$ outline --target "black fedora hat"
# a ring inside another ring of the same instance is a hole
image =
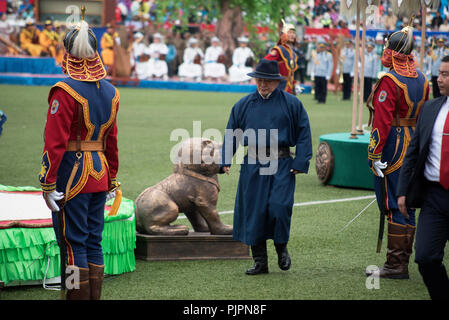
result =
[[[255,78],[267,79],[272,80],[284,80],[284,78],[279,72],[279,67],[277,61],[268,60],[266,59],[262,59],[256,67],[255,71],[247,74],[249,76]]]

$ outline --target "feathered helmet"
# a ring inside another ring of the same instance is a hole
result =
[[[283,25],[282,30],[281,32],[287,34],[289,30],[293,30],[296,31],[296,29],[294,25],[290,23],[286,23],[283,18],[282,21]]]
[[[296,31],[296,29],[294,25],[289,23],[286,23],[283,18],[281,21],[282,21],[283,26],[281,30],[281,33],[280,38],[278,42],[278,46],[280,44],[284,44],[288,42],[288,37],[287,35],[289,30],[293,30]]]
[[[81,21],[72,29],[65,36],[63,43],[66,51],[62,63],[63,72],[71,78],[75,80],[93,82],[98,81],[106,77],[106,71],[97,50],[97,39],[94,33],[89,27],[88,23],[84,20],[85,8],[83,5],[81,9],[82,15]]]
[[[381,61],[383,65],[388,68],[392,68],[399,74],[408,77],[417,77],[417,73],[414,61],[414,57],[411,53],[414,47],[413,27],[407,26],[401,30],[393,33],[387,37]]]

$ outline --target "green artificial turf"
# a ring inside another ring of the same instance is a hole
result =
[[[367,289],[364,271],[370,265],[382,266],[385,260],[386,234],[381,254],[376,253],[378,218],[378,206],[374,203],[351,225],[340,233],[344,225],[374,199],[370,198],[356,201],[298,206],[294,207],[289,248],[292,259],[292,269],[286,272],[279,270],[272,240],[268,241],[270,274],[260,276],[246,276],[244,271],[253,264],[250,260],[188,261],[149,262],[137,260],[135,272],[105,278],[103,290],[103,299],[294,299],[428,299],[428,294],[412,257],[410,265],[411,280],[380,280],[378,288]],[[120,165],[118,179],[122,184],[123,196],[133,200],[146,188],[157,183],[172,173],[173,165],[170,161],[170,151],[180,140],[170,141],[170,135],[176,129],[186,129],[192,136],[194,121],[201,121],[202,132],[207,129],[216,129],[223,133],[232,105],[245,94],[120,88],[120,108],[118,116]],[[41,157],[49,87],[39,87],[0,85],[0,107],[8,117],[0,137],[0,185],[39,187],[38,178]],[[351,131],[352,102],[341,101],[340,96],[329,92],[327,104],[315,104],[312,95],[304,95],[300,97],[309,115],[315,154],[321,134]],[[373,191],[321,185],[317,179],[313,157],[308,175],[298,175],[294,202],[299,203],[374,195]],[[219,175],[221,189],[218,202],[218,211],[233,211],[239,168],[234,164],[229,175]],[[59,293],[36,286],[6,287],[1,294],[0,299],[59,299]],[[220,216],[223,222],[232,224],[232,213]],[[364,123],[369,115],[364,109]],[[176,223],[186,223],[186,218]]]

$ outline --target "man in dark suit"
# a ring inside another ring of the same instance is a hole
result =
[[[425,103],[418,119],[417,125],[402,165],[397,192],[399,209],[404,216],[408,217],[407,207],[421,208],[416,235],[415,252],[415,260],[432,299],[449,299],[449,281],[443,261],[445,244],[449,239],[449,98],[449,56],[445,56],[442,61],[437,82],[442,96]]]

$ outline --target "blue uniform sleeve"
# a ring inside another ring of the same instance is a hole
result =
[[[295,157],[292,162],[291,169],[297,170],[303,173],[308,173],[309,166],[312,155],[312,143],[310,125],[308,116],[306,111],[301,102],[299,102],[300,105],[295,115],[296,117],[296,146]]]

